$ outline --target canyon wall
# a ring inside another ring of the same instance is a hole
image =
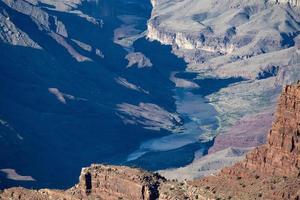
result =
[[[247,154],[245,159],[231,167],[223,169],[222,172],[215,176],[210,176],[200,180],[195,180],[191,185],[196,185],[201,188],[210,188],[206,190],[213,196],[218,198],[245,199],[271,199],[275,200],[284,199],[292,199],[296,200],[300,198],[300,136],[299,132],[300,124],[300,82],[295,84],[286,86],[281,94],[276,114],[276,118],[271,129],[268,134],[268,140],[266,144],[256,148]]]
[[[137,169],[133,169],[124,167],[116,167],[97,165],[93,165],[88,168],[84,168],[81,173],[79,184],[75,188],[81,192],[84,192],[83,196],[86,195],[90,197],[94,197],[98,196],[104,199],[115,199],[119,198],[128,199],[145,199],[143,200],[158,199],[158,187],[163,178],[156,174],[147,173]]]
[[[13,188],[6,190],[0,195],[0,199],[17,199],[21,200],[36,199],[50,200],[57,199],[75,200],[84,199],[97,199],[114,200],[118,199],[131,200],[150,200],[157,199],[159,194],[158,189],[159,185],[165,181],[165,179],[157,174],[153,174],[142,170],[125,167],[98,165],[93,165],[83,169],[79,178],[79,183],[72,188],[65,191],[44,189],[40,190],[29,190],[22,188]]]
[[[289,176],[300,176],[300,81],[298,84],[286,86],[280,98],[276,115],[276,119],[271,130],[268,135],[268,141],[266,145],[257,148],[252,152],[246,156],[246,160],[244,163],[244,168],[255,170],[272,175]]]

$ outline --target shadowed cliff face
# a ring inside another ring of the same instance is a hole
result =
[[[171,53],[171,47],[148,41],[145,32],[151,12],[150,0],[111,0],[97,1],[65,0],[61,1],[43,0],[0,0],[0,83],[0,130],[0,172],[1,180],[0,189],[18,185],[37,188],[68,188],[76,182],[76,177],[81,168],[92,163],[102,163],[136,165],[151,170],[156,170],[182,166],[190,163],[194,159],[196,150],[198,155],[206,153],[208,148],[212,145],[212,141],[207,142],[205,132],[213,133],[218,127],[218,120],[215,116],[216,111],[202,96],[209,95],[241,79],[207,80],[195,80],[196,73],[191,76],[185,71],[186,63]],[[57,171],[63,172],[65,178],[61,179]]]
[[[163,63],[165,67],[157,67],[162,63],[153,62],[153,68],[139,69],[135,64],[130,68],[126,68],[128,62],[126,58],[127,52],[121,45],[114,43],[114,31],[124,23],[134,24],[138,22],[137,29],[146,29],[146,21],[150,14],[151,4],[147,1],[86,1],[74,0],[56,1],[42,0],[38,1],[30,0],[0,0],[0,83],[0,150],[0,169],[14,169],[20,174],[33,177],[34,181],[24,181],[16,179],[5,179],[5,173],[0,172],[1,179],[0,188],[4,188],[16,185],[31,187],[69,187],[75,183],[77,175],[81,168],[95,162],[123,163],[129,154],[139,147],[142,141],[170,134],[170,127],[177,127],[180,121],[175,112],[175,106],[172,89],[174,85],[169,79],[171,67],[167,61]],[[160,120],[156,121],[142,118],[149,108],[156,108]],[[123,105],[125,111],[140,118],[140,124],[133,120],[125,120],[131,116],[121,116],[121,110],[119,105]],[[61,180],[56,171],[62,171],[65,178]],[[154,126],[157,130],[147,129],[143,126]],[[165,50],[162,56],[166,56],[167,51],[169,56],[171,51]],[[132,107],[138,107],[130,113],[128,109]]]

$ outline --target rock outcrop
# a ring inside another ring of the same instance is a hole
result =
[[[276,2],[281,3],[288,3],[293,6],[300,6],[300,1],[298,0],[276,0]]]
[[[84,168],[81,173],[80,178],[79,184],[75,186],[75,188],[71,190],[80,191],[82,196],[96,197],[100,197],[104,199],[117,199],[122,197],[124,199],[142,199],[146,200],[155,199],[159,196],[158,189],[160,182],[165,180],[157,174],[152,174],[141,170],[124,167],[115,167],[99,165],[93,165],[88,168]]]
[[[99,165],[93,164],[92,166],[82,169],[78,184],[67,190],[53,190],[47,189],[35,190],[31,190],[19,187],[12,188],[1,191],[0,189],[0,200],[8,200],[6,199],[15,200],[121,200],[155,200],[159,199],[161,200],[196,199],[208,199],[204,196],[200,196],[197,188],[188,184],[187,182],[179,182],[175,180],[170,181],[156,173],[151,173],[143,170],[121,166]]]
[[[41,199],[45,200],[60,199],[72,200],[87,199],[98,199],[113,200],[117,199],[132,200],[136,199],[139,200],[147,200],[158,199],[159,194],[158,189],[161,183],[162,183],[166,180],[157,174],[153,174],[142,170],[119,166],[93,165],[91,167],[83,168],[79,179],[79,183],[73,187],[65,191],[44,189],[40,190],[29,190],[22,188],[13,188],[6,190],[0,195],[0,199],[16,199],[23,200],[34,199],[38,200]]]
[[[276,120],[274,124],[268,135],[268,142],[266,145],[256,148],[254,151],[247,155],[246,160],[244,163],[244,167],[250,169],[273,175],[288,176],[300,176],[300,81],[295,85],[286,86],[280,99],[276,116]]]

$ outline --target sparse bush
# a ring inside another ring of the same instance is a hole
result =
[[[262,197],[262,193],[260,193],[259,192],[258,197]]]

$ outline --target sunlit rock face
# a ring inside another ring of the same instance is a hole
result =
[[[94,164],[93,165],[82,169],[79,179],[79,183],[73,187],[65,191],[59,190],[41,189],[43,190],[30,190],[22,188],[12,188],[4,191],[0,196],[2,200],[8,198],[14,200],[18,199],[21,200],[36,199],[51,200],[58,199],[73,200],[96,199],[100,199],[113,200],[117,199],[132,200],[154,200],[159,198],[159,185],[166,181],[165,179],[157,174],[153,174],[142,170],[119,166],[98,165]]]
[[[245,167],[251,169],[274,175],[287,176],[299,176],[300,171],[300,167],[299,163],[300,159],[300,129],[299,125],[300,119],[300,81],[296,84],[285,87],[279,101],[278,108],[276,114],[276,119],[268,135],[268,141],[266,145],[257,149],[248,155],[245,163]]]
[[[263,72],[270,71],[271,63],[275,66],[278,62],[279,67],[288,64],[288,59],[294,45],[294,38],[298,35],[299,27],[298,23],[299,19],[299,8],[295,7],[291,7],[287,4],[277,4],[271,1],[267,2],[257,1],[208,1],[204,0],[200,1],[189,0],[187,1],[155,1],[151,19],[148,21],[148,37],[154,40],[158,40],[163,43],[173,45],[178,54],[184,56],[186,60],[190,62],[190,69],[208,73],[206,70],[211,70],[210,74],[222,77],[235,76],[239,76],[251,79],[256,79],[264,77]],[[276,55],[277,60],[270,61],[267,57],[272,55]]]
[[[293,6],[300,6],[300,1],[298,0],[275,0],[276,2],[283,3],[288,3],[292,5]]]
[[[252,1],[248,2],[242,1],[196,1],[191,0],[187,1],[155,1],[152,16],[148,24],[148,38],[158,40],[165,44],[169,44],[174,45],[181,50],[191,50],[182,52],[184,56],[193,63],[198,64],[192,69],[207,68],[217,71],[218,76],[228,76],[232,75],[241,76],[249,78],[255,78],[262,69],[247,69],[248,75],[245,70],[244,74],[239,73],[233,74],[233,71],[226,74],[221,73],[221,69],[215,69],[227,63],[233,63],[263,54],[278,51],[293,46],[293,39],[297,34],[299,27],[296,22],[299,21],[298,8],[290,6],[286,4],[277,4],[273,2]],[[256,70],[256,74],[249,76],[253,70]],[[239,68],[238,66],[231,68]],[[201,65],[202,61],[205,64]],[[211,56],[204,56],[207,54]]]
[[[30,17],[40,30],[48,34],[67,50],[72,56],[80,62],[87,61],[92,60],[79,54],[65,39],[68,38],[68,31],[64,23],[58,19],[58,17],[51,14],[51,10],[52,11],[68,12],[83,18],[92,23],[97,24],[97,20],[89,16],[84,14],[79,10],[76,9],[80,6],[82,2],[81,0],[49,1],[45,0],[27,0],[29,1],[19,0],[15,1],[9,0],[3,0],[2,3],[7,6],[18,12]],[[15,19],[11,19],[7,11],[3,8],[0,13],[1,25],[2,27],[0,36],[3,42],[14,45],[19,45],[27,47],[40,48],[38,42],[31,38],[32,36],[24,32],[18,25],[14,24]],[[82,47],[81,43],[78,44]]]

